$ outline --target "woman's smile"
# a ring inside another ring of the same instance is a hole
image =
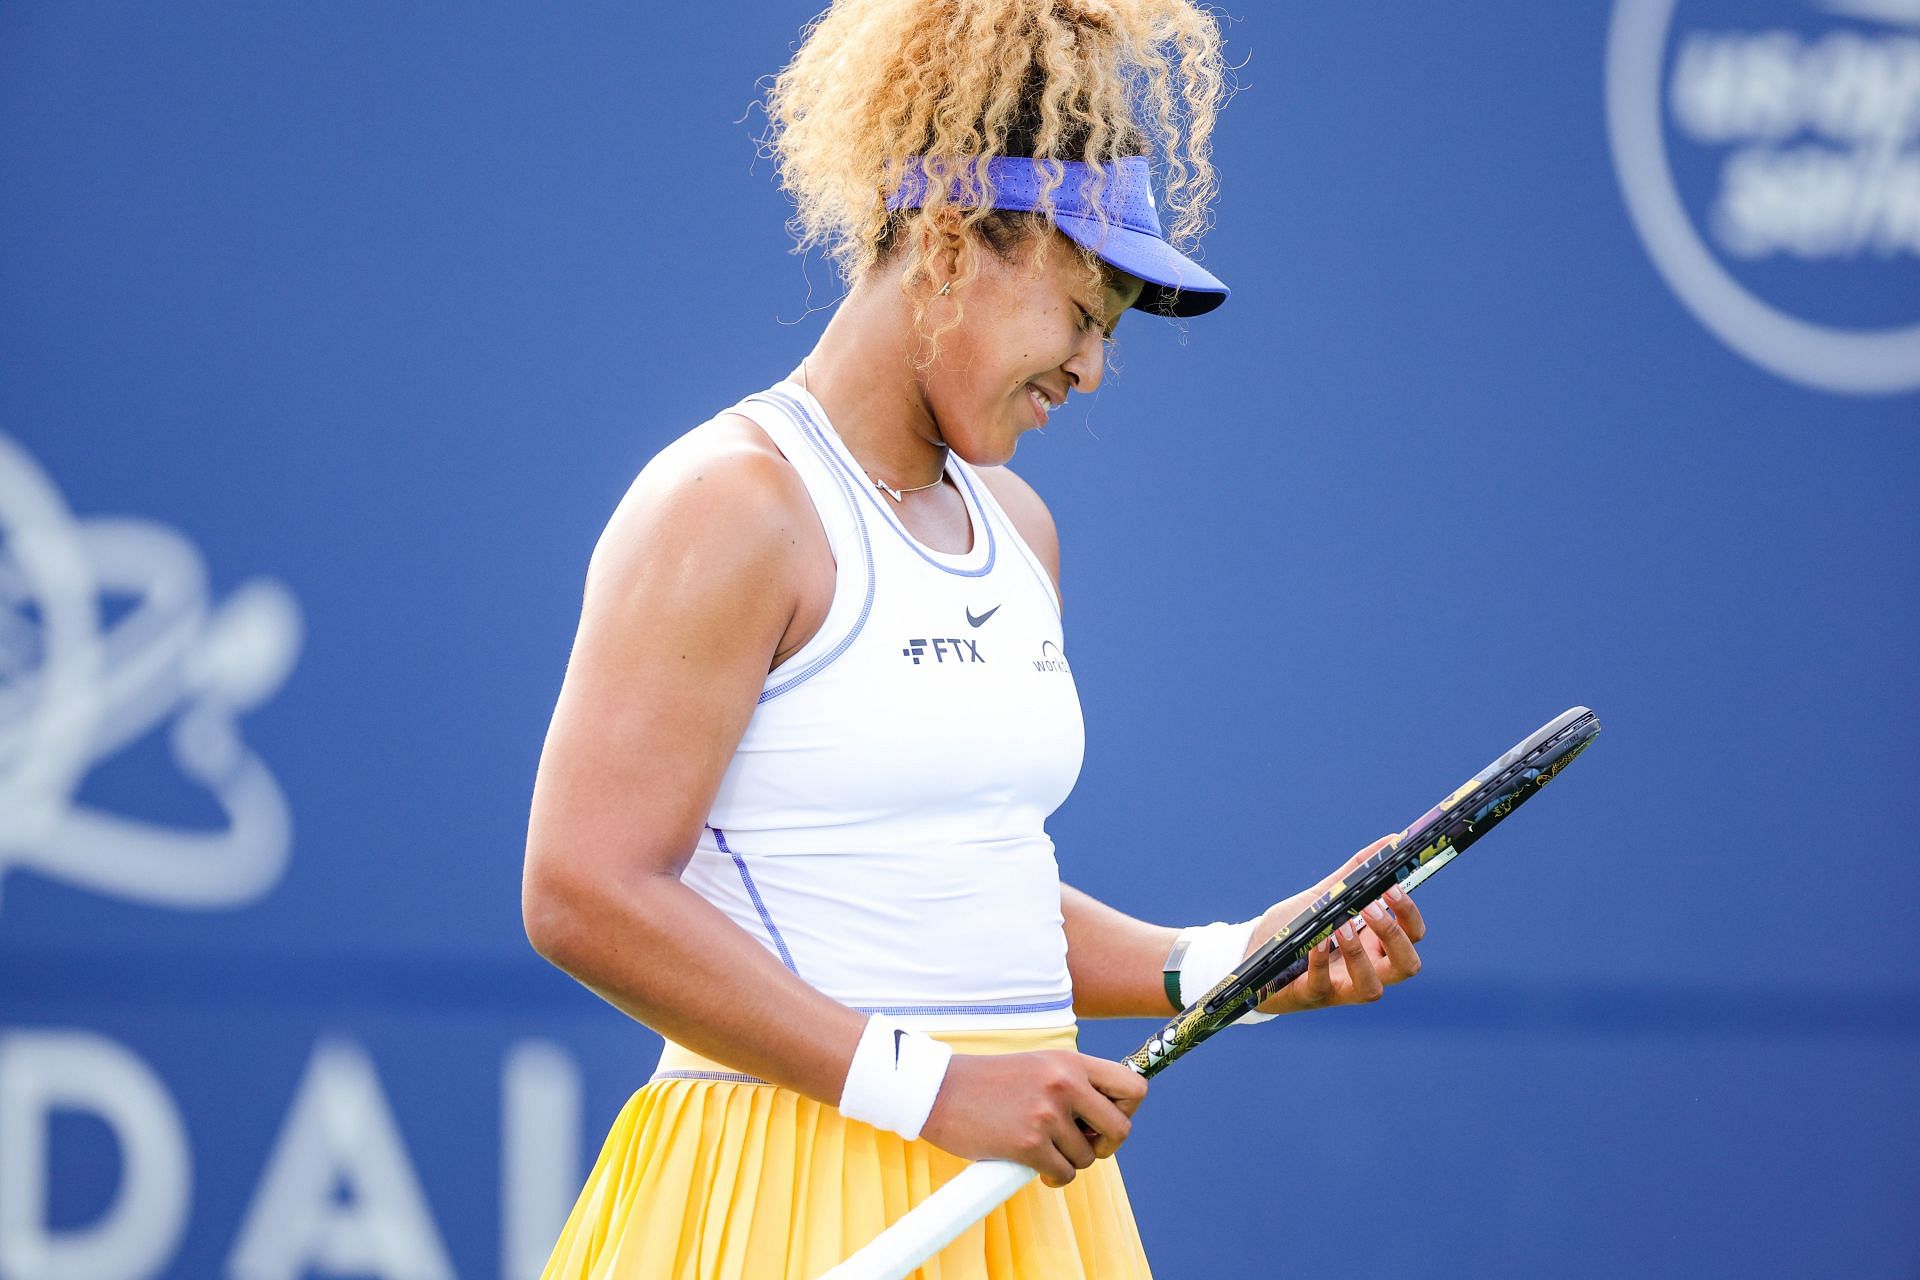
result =
[[[1034,383],[1027,382],[1024,389],[1034,416],[1034,425],[1040,428],[1048,424],[1050,412],[1065,401],[1064,394],[1057,401]]]

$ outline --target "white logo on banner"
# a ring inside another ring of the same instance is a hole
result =
[[[287,801],[273,776],[241,739],[236,720],[280,689],[298,655],[303,631],[300,608],[285,585],[270,579],[249,580],[218,604],[211,600],[203,558],[182,535],[154,522],[123,518],[76,520],[47,476],[19,445],[0,433],[0,888],[9,869],[27,868],[95,892],[183,910],[234,907],[259,898],[280,880],[291,845]],[[185,776],[205,789],[224,813],[225,829],[180,829],[97,810],[75,799],[93,768],[170,720],[171,757]],[[129,602],[109,623],[107,601]]]
[[[1758,296],[1729,272],[1725,261],[1788,257],[1806,264],[1920,260],[1920,0],[1824,0],[1815,7],[1836,18],[1836,25],[1814,37],[1781,28],[1689,32],[1678,47],[1665,93],[1661,82],[1676,0],[1617,0],[1608,41],[1606,88],[1609,137],[1627,207],[1656,267],[1695,316],[1734,350],[1772,372],[1815,388],[1856,394],[1900,392],[1920,388],[1920,323],[1880,329],[1848,329],[1802,319]],[[1681,136],[1702,147],[1727,148],[1706,226],[1718,257],[1682,203],[1667,154],[1663,104]]]

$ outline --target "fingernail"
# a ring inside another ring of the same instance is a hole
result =
[[[1395,884],[1388,890],[1388,897],[1395,902],[1405,902],[1409,896],[1406,890],[1400,884]]]
[[[1352,941],[1357,934],[1357,929],[1354,922],[1350,921],[1341,927],[1337,936],[1343,944]]]
[[[1376,900],[1365,908],[1366,915],[1376,922],[1385,921],[1387,910],[1384,904]]]

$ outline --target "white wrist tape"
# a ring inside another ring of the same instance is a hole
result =
[[[916,1140],[931,1111],[953,1053],[951,1047],[883,1015],[873,1014],[869,1018],[851,1063],[838,1106],[843,1116]]]
[[[1182,1005],[1190,1005],[1222,980],[1245,958],[1258,919],[1235,924],[1219,922],[1185,929],[1181,935],[1189,943],[1179,970]],[[1277,1015],[1249,1012],[1236,1021],[1242,1025],[1263,1022]]]

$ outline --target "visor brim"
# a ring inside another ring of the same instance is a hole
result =
[[[1147,286],[1132,307],[1160,316],[1185,318],[1208,313],[1226,301],[1231,292],[1223,282],[1157,236],[1113,223],[1103,225],[1095,218],[1055,213],[1054,221],[1063,234],[1107,264],[1142,280]]]

